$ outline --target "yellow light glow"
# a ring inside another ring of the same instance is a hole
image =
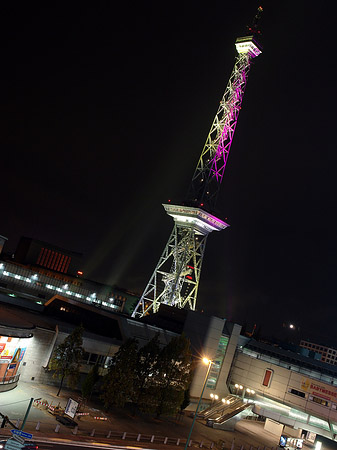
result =
[[[211,362],[208,358],[205,357],[202,359],[203,363],[207,365]]]
[[[250,393],[251,391],[248,387],[246,390],[247,393]]]
[[[214,397],[217,401],[219,397],[218,396],[218,395],[215,395]]]
[[[240,390],[244,388],[243,387],[241,384],[239,387]]]
[[[235,384],[235,388],[238,388],[240,386],[237,384]]]
[[[212,392],[210,395],[211,398],[214,398],[214,394]]]
[[[253,390],[251,390],[251,394],[255,394],[255,391]]]
[[[220,400],[224,403],[227,401],[225,400],[227,399],[223,398]]]

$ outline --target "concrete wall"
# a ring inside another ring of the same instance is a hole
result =
[[[45,383],[49,377],[48,377],[43,368],[48,360],[53,344],[56,331],[39,328],[35,328],[32,339],[27,339],[27,347],[21,366],[21,371],[20,380],[22,381],[38,383]]]
[[[269,419],[267,418],[264,425],[264,429],[269,432],[279,437],[281,436],[284,426],[284,425],[271,419]]]
[[[236,383],[255,390],[255,391],[277,401],[280,401],[290,406],[321,418],[325,420],[329,419],[335,423],[337,420],[337,389],[333,386],[302,375],[294,371],[295,367],[289,366],[289,369],[275,365],[239,352],[236,357],[233,363],[230,379],[232,385]],[[262,385],[266,369],[272,370],[273,374],[271,381],[268,387]],[[319,398],[328,401],[329,406],[324,406],[315,402],[312,397]],[[291,389],[301,392],[304,397],[295,394],[290,392]]]
[[[221,335],[223,330],[225,321],[222,319],[205,315],[190,312],[187,317],[184,328],[184,331],[191,341],[193,354],[199,359],[196,359],[196,366],[192,383],[190,389],[190,394],[191,398],[199,398],[207,371],[207,366],[202,362],[202,358],[206,357],[209,359],[213,359],[216,353]],[[203,398],[210,399],[210,394],[215,391],[206,387]]]

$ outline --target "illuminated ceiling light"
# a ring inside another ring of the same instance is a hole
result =
[[[228,400],[225,402],[229,405],[231,403],[230,400]]]
[[[246,392],[250,393],[252,391],[248,388],[247,387]]]
[[[37,280],[38,279],[38,275],[36,274],[34,274],[30,277],[34,280]]]
[[[4,264],[2,263],[0,263],[0,269],[3,269],[4,268]]]
[[[211,392],[210,396],[213,400],[214,397],[214,394],[212,393]]]
[[[226,399],[224,398],[221,399],[222,403],[226,403]]]
[[[239,385],[237,384],[235,384],[235,388],[239,388]]]
[[[66,285],[63,285],[63,289],[67,290],[69,288],[68,284],[64,284]]]
[[[239,389],[242,390],[243,388],[242,384],[241,386],[240,384]]]
[[[219,396],[218,398],[218,395],[216,395],[214,396],[215,400],[218,400]]]
[[[255,391],[253,390],[251,390],[251,394],[255,394]]]

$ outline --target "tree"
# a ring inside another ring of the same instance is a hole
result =
[[[190,386],[188,386],[188,387],[184,392],[184,397],[182,402],[180,406],[180,411],[182,411],[189,406],[190,402]]]
[[[60,379],[60,384],[57,396],[59,396],[65,379],[66,379],[70,387],[76,387],[79,379],[81,362],[83,358],[84,351],[82,346],[83,342],[82,336],[84,329],[81,325],[80,327],[75,328],[71,334],[65,338],[64,342],[59,345],[54,352],[53,356],[50,363],[50,369],[54,371],[53,377],[56,377]]]
[[[88,400],[91,396],[92,392],[95,385],[99,379],[100,378],[99,373],[99,368],[98,364],[95,364],[88,373],[82,385],[82,396]]]
[[[132,401],[135,394],[135,388],[136,372],[138,360],[138,342],[134,339],[129,339],[126,343],[122,345],[112,359],[111,365],[107,374],[104,378],[103,387],[102,386],[103,393],[101,397],[103,399],[105,407],[108,408],[113,404],[119,407],[123,407],[127,401]]]
[[[159,334],[157,333],[148,343],[139,350],[138,355],[138,362],[136,376],[136,392],[135,399],[138,406],[142,411],[147,412],[149,411],[149,406],[148,397],[150,394],[151,388],[153,384],[153,380],[156,380],[158,373],[158,360],[160,353]]]
[[[152,384],[148,391],[148,405],[158,417],[163,414],[169,414],[176,413],[179,409],[184,399],[185,392],[190,384],[192,375],[192,366],[190,346],[190,341],[184,334],[180,336],[173,338],[167,346],[162,349],[158,357],[156,365],[156,377],[152,380]]]

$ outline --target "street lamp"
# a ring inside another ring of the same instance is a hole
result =
[[[208,365],[207,371],[205,377],[201,393],[199,399],[195,412],[194,416],[189,433],[184,450],[188,450],[187,449],[190,439],[194,425],[197,415],[201,401],[206,385],[208,378],[209,374],[213,361],[208,359],[204,357],[202,361],[203,361],[204,364]]]

